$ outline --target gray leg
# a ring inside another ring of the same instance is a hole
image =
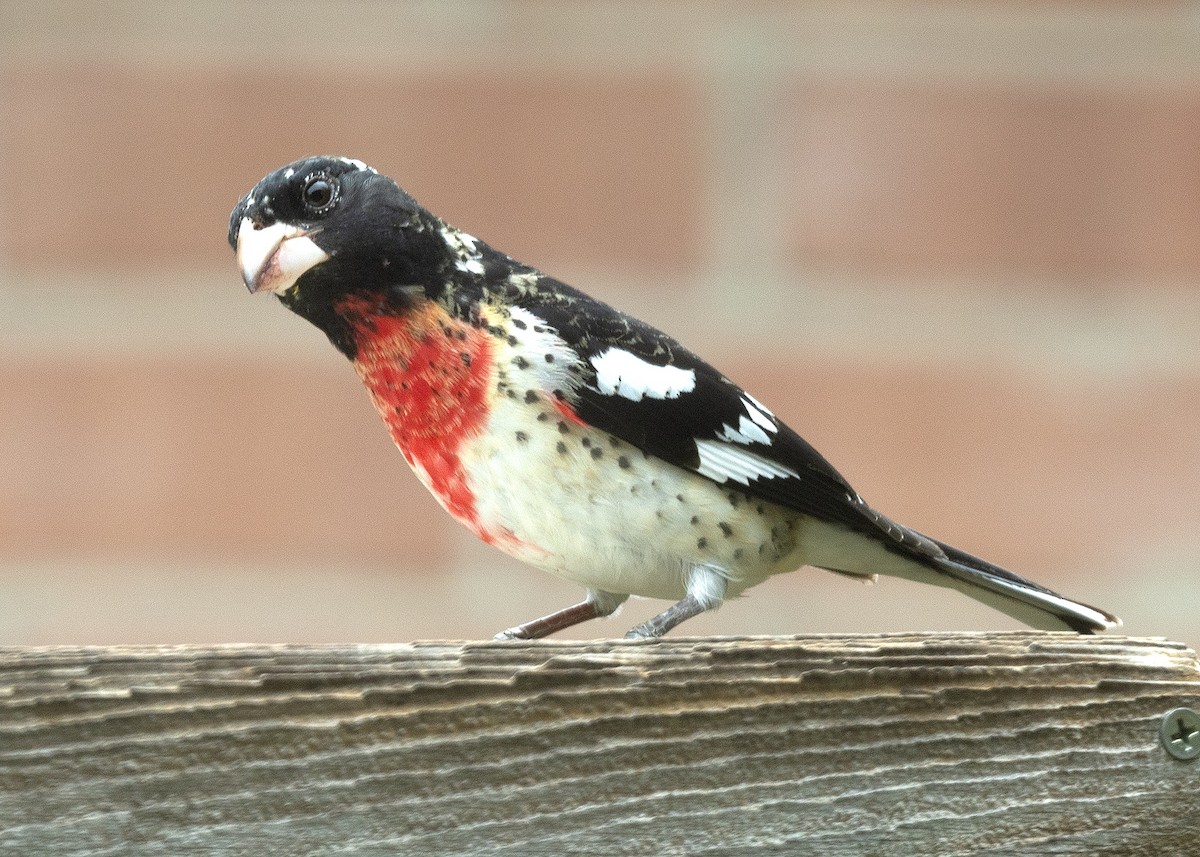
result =
[[[726,589],[727,579],[725,571],[717,566],[698,565],[689,570],[687,581],[687,595],[681,600],[653,618],[629,631],[625,636],[630,639],[658,638],[682,622],[710,609],[718,607],[723,601]]]
[[[637,639],[656,638],[660,637],[683,621],[705,611],[706,607],[693,595],[690,594],[661,613],[631,630],[624,636],[628,639]]]
[[[498,640],[524,640],[540,638],[591,619],[611,615],[629,596],[597,590],[589,590],[587,599],[583,602],[501,632],[494,637]]]

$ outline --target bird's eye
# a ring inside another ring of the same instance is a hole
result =
[[[336,180],[323,174],[316,174],[306,179],[302,193],[302,198],[305,206],[311,213],[320,214],[330,209],[336,198],[337,188]]]

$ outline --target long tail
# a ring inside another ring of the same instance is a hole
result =
[[[1031,627],[1043,630],[1072,630],[1082,634],[1093,634],[1119,626],[1121,620],[1106,611],[1072,600],[1000,567],[879,516],[884,530],[891,537],[875,538],[832,524],[811,520],[807,543],[808,564],[829,570],[860,576],[883,574],[954,589]]]
[[[946,560],[936,563],[936,570],[952,581],[947,585],[1032,627],[1047,630],[1070,629],[1082,634],[1093,634],[1121,626],[1121,620],[1108,612],[1070,599],[1006,570],[944,543],[932,540],[943,551]]]

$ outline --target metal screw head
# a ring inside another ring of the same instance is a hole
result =
[[[1159,737],[1165,749],[1172,757],[1182,760],[1193,760],[1200,757],[1200,714],[1191,709],[1182,707],[1171,710],[1164,715],[1160,724]]]

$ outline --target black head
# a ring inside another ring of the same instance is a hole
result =
[[[235,250],[245,284],[252,292],[273,291],[290,307],[325,329],[324,319],[338,299],[353,292],[387,293],[419,286],[428,288],[438,283],[440,271],[451,262],[440,229],[445,227],[391,180],[360,161],[347,158],[321,156],[300,160],[268,174],[240,201],[231,214],[228,239]]]

